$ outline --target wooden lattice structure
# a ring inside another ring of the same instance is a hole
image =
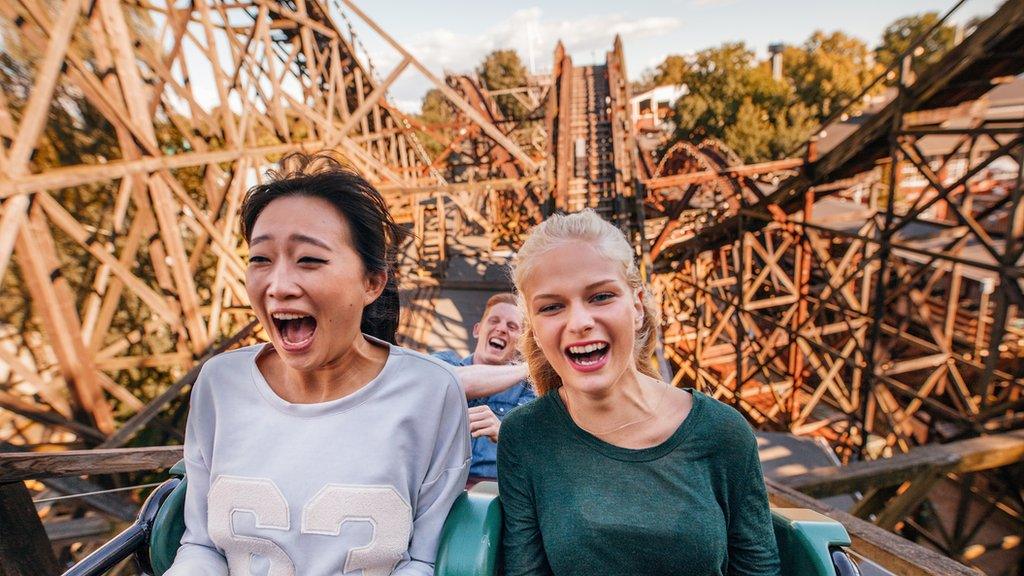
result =
[[[652,251],[669,321],[666,330],[681,375],[735,399],[754,420],[764,426],[825,435],[838,446],[861,450],[870,434],[898,453],[920,443],[1016,426],[1004,418],[1022,399],[1018,308],[1024,301],[1019,280],[1024,215],[1020,203],[1020,158],[1024,124],[1020,118],[989,118],[978,104],[969,110],[965,106],[1024,69],[1024,60],[1009,58],[1021,49],[1024,9],[1011,1],[920,78],[899,83],[897,96],[853,134],[804,164],[785,161],[738,169],[718,145],[685,146],[685,160],[666,158],[690,169],[691,174],[650,179],[647,186],[660,190],[657,209],[675,211],[656,237]],[[772,188],[744,175],[757,168],[764,172],[799,168]],[[1000,161],[1017,171],[994,181],[986,171]],[[728,178],[698,178],[708,171],[724,173]]]
[[[429,74],[409,53],[381,82],[356,53],[357,39],[335,25],[339,7],[315,0],[292,2],[150,2],[21,0],[0,5],[5,42],[27,57],[5,61],[5,86],[0,103],[0,183],[4,210],[0,226],[0,271],[5,279],[4,322],[0,354],[10,385],[0,391],[0,403],[7,410],[2,435],[28,445],[64,441],[107,442],[117,421],[142,409],[146,401],[124,387],[141,379],[166,384],[180,377],[217,341],[242,329],[249,321],[236,223],[241,196],[283,153],[333,149],[383,190],[397,219],[420,229],[420,242],[444,245],[443,228],[431,235],[422,200],[463,206],[462,213],[474,213],[462,191],[450,187],[425,151],[408,119],[388,103],[385,90],[411,64]],[[457,92],[430,75],[465,115],[462,121],[523,168],[513,177],[517,185],[537,163]],[[52,127],[63,118],[67,132],[87,130],[104,136],[102,153],[89,153],[88,146],[67,147],[58,167],[47,164],[61,134]]]
[[[810,144],[806,159],[741,167],[716,145],[679,144],[646,185],[656,193],[648,198],[648,231],[655,271],[652,278],[665,315],[665,352],[679,382],[693,382],[744,412],[759,427],[822,437],[847,461],[897,456],[918,446],[1019,429],[1024,387],[1021,257],[1024,247],[1024,207],[1021,203],[1024,156],[1024,117],[988,112],[985,94],[1024,72],[1024,3],[1008,2],[933,67],[912,78],[909,58],[891,74],[897,78],[893,100],[829,150]],[[1001,523],[1012,533],[1022,527],[1018,465],[988,476],[956,475],[955,487],[944,490],[945,510],[926,499],[942,474],[930,474],[869,494],[858,513],[867,518],[884,509],[882,525],[899,526],[954,556],[972,559],[1006,544],[977,541],[981,527]]]
[[[631,236],[663,310],[661,368],[678,384],[696,385],[736,407],[761,428],[820,436],[849,462],[910,452],[883,470],[872,462],[855,462],[839,481],[821,469],[787,483],[815,495],[866,490],[854,514],[917,536],[958,559],[977,542],[967,517],[977,499],[1020,519],[1019,491],[1005,467],[1017,457],[1024,386],[1022,296],[1024,120],[986,118],[983,96],[995,85],[1024,71],[1024,1],[1010,0],[934,67],[915,79],[897,73],[896,97],[848,137],[827,150],[811,142],[804,157],[744,166],[721,142],[677,142],[654,166],[644,163],[632,126],[622,44],[617,39],[604,64],[577,67],[559,44],[550,78],[535,78],[524,88],[490,92],[474,76],[437,77],[349,0],[13,0],[0,3],[0,245],[0,439],[20,449],[118,447],[149,430],[159,443],[179,437],[185,396],[204,357],[255,337],[244,288],[243,252],[236,229],[240,197],[283,153],[332,149],[380,187],[398,220],[417,234],[403,256],[401,276],[410,308],[401,325],[408,342],[420,342],[434,315],[431,308],[460,235],[483,235],[492,250],[506,252],[551,211],[593,207]],[[450,104],[450,121],[435,126],[407,116],[388,102],[387,91],[402,74],[415,70],[427,77]],[[929,491],[948,484],[961,495],[953,536],[936,534],[927,523]],[[348,19],[360,20],[401,56],[393,70],[377,71],[361,50]],[[95,485],[37,474],[55,492],[90,491]],[[113,518],[125,519],[126,500],[83,499]],[[931,558],[913,564],[917,573],[965,573]],[[494,98],[513,95],[527,113],[506,119]],[[946,451],[914,452],[916,445],[957,441],[955,466]],[[815,506],[783,486],[773,487],[776,502]],[[1016,166],[1016,178],[993,180],[988,172],[996,162]],[[851,519],[877,553],[884,539]],[[120,469],[97,456],[106,471],[153,469],[151,461]],[[161,464],[178,456],[172,449],[158,454]],[[966,114],[971,124],[949,122]]]

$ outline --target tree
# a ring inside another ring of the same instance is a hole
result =
[[[938,12],[927,12],[927,13],[899,18],[887,26],[882,36],[882,42],[875,50],[876,60],[885,67],[889,66],[917,39],[939,21]],[[912,69],[916,75],[936,62],[955,45],[957,33],[953,25],[943,24],[930,34],[921,45],[922,52],[913,56]]]
[[[734,121],[724,128],[722,140],[743,159],[761,159],[770,146],[773,134],[770,114],[764,108],[753,103],[751,97],[744,97],[741,102],[736,112]]]
[[[719,47],[699,51],[687,66],[680,79],[690,91],[675,104],[675,116],[677,123],[675,138],[698,142],[709,137],[721,139],[747,161],[762,161],[782,153],[773,142],[779,141],[778,122],[784,121],[788,136],[796,128],[790,124],[785,110],[797,101],[793,88],[787,82],[774,80],[767,63],[757,61],[753,52],[742,43],[726,43]],[[801,129],[806,121],[806,117],[799,117]]]
[[[801,102],[797,102],[781,110],[777,110],[772,117],[773,135],[770,141],[768,158],[782,158],[795,154],[820,124],[818,120],[809,107]]]
[[[439,89],[432,88],[424,95],[421,105],[420,119],[426,124],[435,125],[435,132],[446,138],[451,138],[450,129],[444,126],[452,121],[453,113],[452,105]],[[434,136],[418,130],[417,135],[427,152],[433,157],[441,153],[446,146]]]
[[[849,103],[877,76],[881,69],[873,60],[871,51],[862,41],[838,31],[830,33],[816,31],[802,45],[784,48],[782,79],[773,79],[768,61],[757,61],[754,53],[742,43],[730,43],[700,51],[691,59],[670,57],[658,67],[659,77],[687,85],[689,93],[679,99],[674,108],[678,128],[675,137],[696,142],[709,137],[719,138],[748,162],[779,158],[795,153],[822,121]]]
[[[630,91],[633,96],[641,94],[656,87],[655,77],[656,73],[655,69],[648,68],[643,71],[638,79],[630,82]]]
[[[527,72],[517,52],[511,48],[503,50],[496,50],[487,55],[477,70],[477,73],[486,89],[492,91],[523,87],[527,84]],[[513,95],[497,95],[496,101],[504,116],[509,119],[523,119],[529,112]]]
[[[689,68],[689,64],[684,56],[678,55],[668,55],[657,67],[653,78],[655,86],[678,85],[683,83],[687,72]]]
[[[685,56],[670,54],[656,67],[646,69],[641,73],[640,78],[630,84],[632,94],[636,95],[647,91],[659,86],[676,86],[684,83],[685,76],[690,64]]]
[[[447,98],[439,89],[432,88],[424,95],[421,106],[421,118],[424,122],[432,124],[444,124],[450,122],[453,114],[452,107]]]
[[[787,47],[783,53],[783,74],[791,83],[799,100],[815,114],[819,120],[823,120],[850,102],[876,77],[880,70],[872,60],[871,52],[862,41],[838,31],[827,34],[817,30],[800,46]]]

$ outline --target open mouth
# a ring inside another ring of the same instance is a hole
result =
[[[607,342],[591,342],[571,345],[565,349],[565,353],[570,362],[576,370],[586,371],[590,371],[598,369],[606,363],[610,347]]]
[[[289,351],[299,351],[311,343],[316,332],[317,322],[314,316],[298,313],[273,313],[272,320],[277,331],[281,336],[285,349]]]
[[[503,352],[507,348],[508,344],[506,340],[496,337],[492,337],[488,339],[488,345],[494,350],[498,352]]]

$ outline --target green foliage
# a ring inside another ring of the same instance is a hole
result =
[[[525,86],[527,82],[527,72],[517,52],[511,49],[496,50],[487,55],[476,71],[486,90],[494,91]],[[504,116],[509,119],[523,119],[529,111],[511,95],[499,95],[495,99]]]
[[[452,106],[448,100],[439,89],[431,88],[425,95],[422,100],[420,117],[425,122],[433,124],[444,124],[450,122],[453,116]]]
[[[421,102],[421,109],[418,119],[430,128],[430,133],[420,130],[416,132],[426,151],[434,158],[446,150],[445,142],[450,142],[455,135],[451,124],[457,116],[454,106],[439,89],[430,89],[425,94]],[[525,87],[528,80],[526,69],[515,50],[495,50],[487,55],[476,70],[478,76],[484,89],[491,91]],[[494,97],[500,111],[505,119],[519,121],[518,128],[511,134],[512,138],[525,145],[521,139],[528,136],[533,122],[526,119],[530,111],[512,95],[500,94]],[[458,157],[457,153],[448,159],[450,165]]]
[[[876,60],[886,68],[904,51],[908,49],[912,42],[938,22],[940,16],[935,11],[899,18],[886,27],[882,35],[882,42],[875,50]],[[954,26],[944,24],[930,34],[921,46],[921,51],[913,56],[912,67],[913,71],[918,74],[936,62],[955,45],[956,31]]]
[[[680,55],[668,55],[656,68],[654,76],[654,81],[656,86],[661,86],[678,85],[683,83],[689,70],[690,66],[685,57]]]
[[[770,143],[768,154],[765,158],[783,158],[800,150],[800,148],[820,124],[809,107],[801,102],[797,102],[781,110],[777,110],[772,117],[773,134]]]
[[[765,109],[753,103],[751,97],[745,97],[736,112],[734,121],[724,128],[722,139],[729,146],[740,156],[746,159],[758,158],[770,146],[772,135],[771,117]]]
[[[787,47],[783,53],[783,74],[792,85],[799,100],[815,114],[819,121],[824,120],[856,97],[882,70],[872,61],[871,52],[862,41],[838,31],[828,34],[816,30],[804,44],[798,47]]]
[[[718,138],[734,149],[745,161],[762,161],[794,153],[820,123],[849,104],[918,37],[938,22],[938,13],[930,12],[898,19],[885,28],[880,45],[872,50],[860,40],[839,31],[828,33],[816,30],[803,44],[785,47],[782,55],[783,67],[781,80],[772,80],[767,62],[760,62],[743,43],[728,43],[701,51],[689,59],[676,55],[668,56],[658,67],[645,73],[633,90],[645,90],[657,85],[684,83],[690,92],[674,105],[677,129],[673,139],[685,139],[697,142],[708,137]],[[931,33],[914,56],[913,69],[918,73],[937,62],[955,43],[956,29],[944,24]],[[860,103],[854,101],[850,109],[854,112]]]
[[[689,63],[685,57],[680,55],[668,55],[656,68],[644,70],[639,80],[630,83],[630,87],[633,95],[641,94],[658,86],[675,86],[684,83],[686,73],[689,69]]]
[[[754,52],[741,43],[728,43],[698,52],[690,61],[678,56],[669,56],[657,69],[653,80],[661,79],[666,83],[684,83],[690,91],[675,104],[676,138],[698,142],[707,137],[717,138],[733,149],[747,162],[765,161],[795,153],[822,121],[854,99],[874,78],[881,68],[873,62],[871,50],[861,41],[841,32],[828,33],[816,31],[802,45],[784,48],[782,78],[772,78],[769,62],[756,60]]]
[[[421,105],[421,111],[419,118],[422,122],[434,126],[434,135],[423,131],[417,131],[417,136],[424,148],[431,157],[435,157],[443,151],[445,146],[438,136],[446,140],[451,139],[451,130],[443,125],[450,123],[454,116],[452,105],[439,89],[432,88],[424,95]]]
[[[727,43],[719,47],[699,51],[682,74],[681,79],[688,87],[689,93],[678,100],[675,106],[677,125],[676,137],[697,142],[709,137],[719,139],[732,148],[746,161],[757,161],[769,159],[785,152],[784,146],[793,140],[793,133],[812,129],[808,124],[810,119],[805,106],[798,102],[793,88],[789,82],[773,80],[768,64],[757,61],[753,52],[742,43]]]

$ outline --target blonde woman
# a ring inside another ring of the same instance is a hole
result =
[[[533,231],[513,261],[513,277],[526,317],[523,349],[539,399],[514,411],[503,423],[498,451],[499,488],[505,512],[505,570],[506,576],[622,574],[715,576],[734,575],[778,576],[779,562],[755,439],[749,426],[737,411],[694,390],[676,388],[661,380],[650,366],[656,316],[634,260],[634,253],[621,232],[588,209],[578,214],[551,217]]]

